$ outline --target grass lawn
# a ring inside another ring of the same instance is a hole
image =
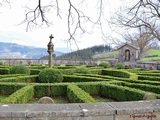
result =
[[[118,51],[109,51],[111,52],[107,52],[99,54],[93,56],[93,59],[103,59],[114,60],[116,57],[117,59]]]

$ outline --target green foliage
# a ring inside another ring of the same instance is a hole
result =
[[[74,71],[76,73],[89,74],[90,72],[90,70],[84,66],[78,66],[80,67],[76,67]]]
[[[101,53],[105,51],[110,51],[111,49],[111,47],[107,45],[103,46],[105,45],[100,45],[98,46],[93,46],[93,47],[80,50],[79,50],[65,54],[61,56],[59,56],[56,58],[63,59],[85,59],[83,60],[87,59],[91,59],[93,55],[98,54],[96,53]]]
[[[108,81],[108,79],[101,78],[89,77],[82,75],[84,76],[70,75],[63,75],[64,79],[63,81],[66,82],[95,82],[104,81]]]
[[[138,75],[138,80],[147,80],[156,81],[160,81],[160,77],[152,76],[146,76]]]
[[[0,66],[3,65],[3,62],[0,62]]]
[[[115,68],[120,69],[124,69],[125,67],[125,65],[120,63],[119,63],[115,65]]]
[[[41,83],[57,83],[58,81],[58,83],[63,81],[63,77],[61,72],[57,69],[49,68],[45,69],[41,70],[41,71],[38,76],[39,78],[38,82]]]
[[[67,96],[70,102],[77,103],[91,103],[95,102],[94,98],[93,98],[87,93],[83,90],[77,86],[75,85],[69,85],[67,88]]]
[[[109,98],[107,97],[120,101],[131,101],[136,100],[134,101],[141,100],[142,100],[144,95],[146,94],[146,92],[141,90],[127,87],[120,86],[108,84],[103,84],[101,85],[101,89],[100,91],[102,96],[106,97]]]
[[[14,76],[10,77],[8,77],[0,79],[0,82],[16,82],[25,83],[23,82],[28,83],[39,81],[38,80],[38,76],[37,75],[23,76],[17,76],[17,73],[14,78]]]
[[[21,88],[25,86],[26,85],[22,85],[21,83],[21,85],[10,83],[0,83],[0,95],[10,95]]]
[[[0,73],[1,75],[8,74],[9,74],[9,68],[0,68]]]
[[[145,84],[141,84],[131,83],[125,82],[121,82],[121,85],[133,88],[139,89],[145,91],[152,92],[158,94],[159,94],[160,88],[160,86],[157,86]]]
[[[27,66],[23,65],[15,65],[17,66],[13,66],[9,69],[9,73],[12,74],[28,74],[29,75],[30,74],[30,70]]]
[[[86,82],[88,83],[78,83],[77,86],[84,90],[86,92],[90,94],[91,95],[99,95],[100,91],[100,83],[96,82],[97,83],[93,82],[95,83],[91,82]]]
[[[38,75],[39,74],[41,70],[39,69],[30,69],[30,75]]]
[[[105,59],[110,60],[115,60],[116,59],[118,55],[118,51],[110,51],[108,52],[104,52],[100,54],[97,54],[93,56],[93,59],[99,59],[97,60],[102,59],[103,59],[107,60]]]
[[[109,68],[110,66],[110,64],[105,62],[103,62],[98,65],[105,68]]]
[[[74,69],[61,69],[59,70],[62,74],[69,75],[73,75],[74,73]]]
[[[106,70],[102,70],[101,74],[103,75],[107,75],[116,77],[129,78],[131,76],[129,72],[124,71],[120,70],[116,70],[110,69],[112,70],[108,69],[104,69]]]
[[[59,83],[57,84],[44,84],[40,85],[42,84],[35,85],[35,91],[34,89],[35,93],[35,97],[39,97],[38,98],[45,96],[51,96],[49,97],[56,96],[65,96],[67,92],[67,84]]]
[[[48,66],[42,65],[30,65],[32,66],[27,66],[31,69],[37,69],[42,70],[40,69],[44,69]]]
[[[4,103],[8,103],[17,104],[18,103],[19,104],[26,103],[31,99],[33,98],[34,94],[34,85],[30,85],[25,87],[24,87],[19,90],[18,90],[3,101]]]

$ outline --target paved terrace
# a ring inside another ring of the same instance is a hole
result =
[[[76,103],[70,104],[0,104],[0,120],[160,120],[160,100],[154,100],[150,101],[143,101],[123,102],[114,102],[100,103],[88,104],[84,103],[74,104]]]

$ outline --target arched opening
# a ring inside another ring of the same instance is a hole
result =
[[[130,50],[126,49],[128,50],[125,50],[125,60],[128,61],[130,60]]]

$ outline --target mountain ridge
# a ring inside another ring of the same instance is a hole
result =
[[[20,45],[16,43],[2,42],[0,42],[0,58],[25,58],[38,59],[44,56],[48,55],[47,50],[47,48],[43,48],[31,46]],[[62,52],[56,51],[54,51],[53,55],[54,53],[57,57],[58,56],[65,54]]]

